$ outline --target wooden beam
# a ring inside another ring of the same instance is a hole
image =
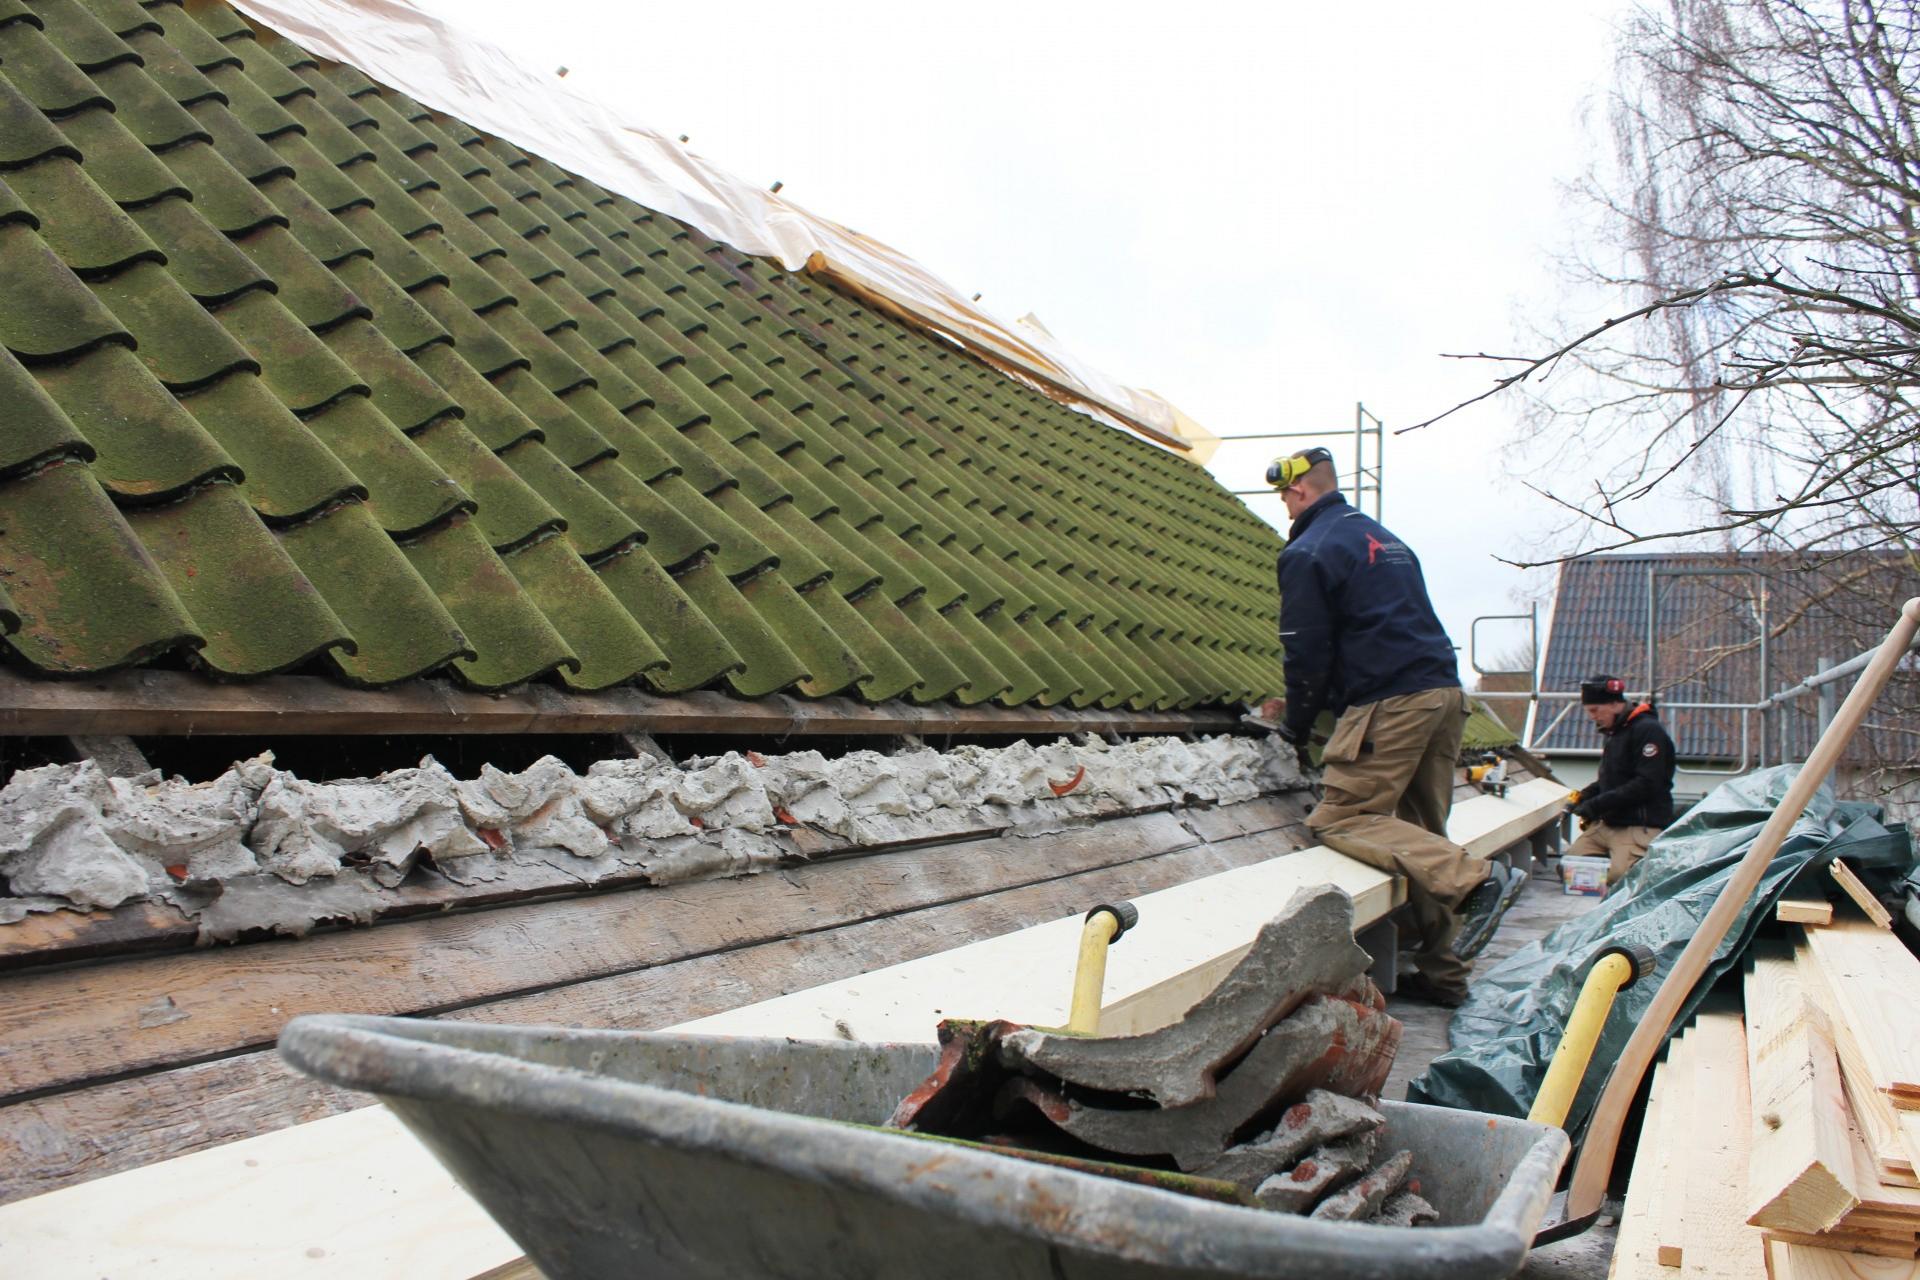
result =
[[[917,734],[931,738],[1019,734],[1227,732],[1239,722],[1224,710],[1148,712],[859,703],[847,698],[804,699],[780,695],[748,701],[708,691],[660,697],[627,687],[580,695],[540,684],[501,694],[475,693],[443,680],[419,680],[380,690],[356,689],[315,676],[275,676],[238,684],[219,684],[192,673],[138,669],[78,680],[48,681],[0,670],[0,735],[234,735],[685,733],[764,736]]]
[[[1748,1172],[1747,1222],[1774,1230],[1810,1234],[1830,1230],[1862,1202],[1853,1185],[1853,1163],[1846,1102],[1835,1049],[1823,1022],[1805,997],[1790,950],[1768,948],[1757,951],[1745,980],[1745,1025],[1752,1116]]]
[[[1819,1248],[1782,1241],[1769,1242],[1769,1280],[1920,1280],[1920,1262],[1889,1259]]]
[[[1843,862],[1836,859],[1829,866],[1830,875],[1861,910],[1873,924],[1882,929],[1892,929],[1892,915],[1858,877],[1856,873]]]

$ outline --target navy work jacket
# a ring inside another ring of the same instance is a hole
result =
[[[1596,784],[1582,792],[1582,799],[1574,810],[1579,816],[1617,827],[1644,826],[1663,828],[1673,820],[1672,790],[1677,766],[1674,743],[1649,702],[1635,707],[1613,730],[1604,733],[1603,751]]]
[[[1432,607],[1418,559],[1395,535],[1332,492],[1312,504],[1294,522],[1277,566],[1288,727],[1304,737],[1323,708],[1335,712],[1390,697],[1459,685],[1454,649]]]

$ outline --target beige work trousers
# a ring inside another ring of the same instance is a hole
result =
[[[1566,856],[1605,856],[1609,859],[1608,884],[1617,883],[1646,853],[1651,842],[1660,832],[1660,828],[1649,826],[1618,826],[1596,821],[1588,826],[1565,851]]]
[[[1320,843],[1375,868],[1404,876],[1408,887],[1408,914],[1418,941],[1414,966],[1439,988],[1464,994],[1471,964],[1454,956],[1450,947],[1461,923],[1456,908],[1486,877],[1486,864],[1445,837],[1467,709],[1463,690],[1453,687],[1392,697],[1348,709],[1339,719],[1324,753],[1323,798],[1306,822]]]

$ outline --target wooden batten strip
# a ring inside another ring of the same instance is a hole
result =
[[[626,687],[579,695],[543,685],[500,694],[473,693],[445,681],[422,680],[380,690],[354,689],[318,677],[276,676],[239,684],[220,684],[186,672],[135,670],[81,680],[52,682],[0,670],[0,734],[61,736],[105,733],[147,736],[246,734],[252,735],[674,733],[737,735],[915,735],[938,737],[1020,734],[1225,732],[1238,727],[1238,717],[1225,710],[1146,712],[1026,708],[919,706],[898,701],[869,706],[847,698],[804,699],[781,695],[747,701],[709,692],[657,697]]]
[[[1667,1063],[1667,1100],[1663,1110],[1664,1126],[1655,1131],[1655,1145],[1660,1149],[1664,1195],[1655,1206],[1656,1261],[1663,1267],[1678,1268],[1684,1260],[1689,1173],[1688,1154],[1694,1108],[1694,1069],[1689,1031],[1683,1031],[1669,1045]]]
[[[1872,892],[1844,862],[1836,860],[1829,864],[1830,875],[1873,924],[1879,928],[1890,930],[1892,926],[1891,914]]]
[[[1781,898],[1776,905],[1775,919],[1782,922],[1821,926],[1831,924],[1833,917],[1833,904],[1823,898],[1791,896]]]
[[[1661,1280],[1664,1269],[1658,1257],[1659,1223],[1663,1205],[1676,1190],[1670,1186],[1667,1132],[1667,1117],[1673,1107],[1671,1089],[1675,1073],[1671,1052],[1668,1061],[1655,1066],[1640,1137],[1633,1160],[1609,1273],[1613,1280]]]
[[[1835,1048],[1822,1020],[1805,997],[1790,950],[1757,948],[1745,982],[1745,1025],[1752,1113],[1746,1222],[1780,1231],[1811,1234],[1830,1230],[1862,1202],[1854,1187],[1846,1102]]]

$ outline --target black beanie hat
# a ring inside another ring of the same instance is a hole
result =
[[[1613,703],[1623,703],[1625,699],[1624,681],[1616,677],[1605,675],[1596,675],[1581,683],[1580,692],[1582,705],[1599,705]]]

